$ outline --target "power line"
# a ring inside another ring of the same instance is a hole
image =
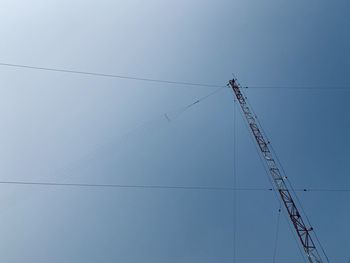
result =
[[[74,70],[62,68],[50,67],[43,67],[31,65],[20,64],[8,63],[0,62],[0,66],[21,69],[28,69],[44,71],[48,71],[62,73],[76,74],[92,76],[99,77],[114,78],[131,80],[140,81],[160,83],[167,84],[191,86],[208,87],[225,87],[225,85],[213,84],[192,82],[182,81],[178,81],[163,79],[145,78],[143,77],[114,74],[96,72],[92,72],[79,70]],[[256,85],[246,87],[244,88],[257,89],[275,89],[284,90],[284,89],[301,90],[350,90],[350,85],[338,86],[297,86],[291,85],[287,86],[279,85],[266,85],[262,86]]]

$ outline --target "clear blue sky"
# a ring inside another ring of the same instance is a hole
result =
[[[247,89],[246,93],[271,140],[288,176],[296,188],[350,188],[349,170],[350,120],[348,115],[350,94],[350,38],[349,1],[336,0],[282,1],[273,0],[171,1],[152,0],[100,1],[3,0],[0,4],[0,63],[11,63],[134,76],[225,85],[234,72],[244,86],[286,87],[299,86],[327,87],[327,90],[263,89]],[[233,172],[233,94],[227,89],[196,105],[169,123],[161,114],[176,115],[178,110],[210,92],[216,88],[173,85],[11,68],[0,66],[0,153],[1,181],[36,181],[76,183],[207,186],[234,187]],[[271,192],[236,192],[236,218],[234,214],[234,196],[233,192],[188,190],[110,189],[0,185],[0,261],[15,263],[25,262],[78,263],[107,262],[140,263],[272,262],[278,205]],[[300,194],[300,199],[332,262],[343,263],[350,261],[350,218],[349,193],[311,192]],[[270,187],[269,182],[240,113],[237,119],[237,160],[236,187]],[[276,262],[291,263],[303,261],[285,219],[281,218]],[[236,222],[236,262],[233,258],[234,222]],[[349,87],[349,90],[331,89],[337,86]]]

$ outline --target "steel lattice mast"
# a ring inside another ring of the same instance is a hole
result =
[[[306,225],[287,186],[285,179],[282,175],[281,170],[273,155],[272,151],[270,150],[269,143],[264,136],[262,132],[262,128],[259,124],[255,116],[249,107],[246,99],[241,92],[241,88],[235,79],[229,81],[229,84],[233,90],[236,97],[240,105],[249,127],[258,145],[262,156],[265,161],[276,188],[281,198],[288,213],[290,219],[308,259],[310,263],[324,263],[311,236],[313,229]]]

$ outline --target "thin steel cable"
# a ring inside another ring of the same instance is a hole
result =
[[[345,189],[337,188],[339,189],[333,188],[335,189],[327,188],[310,188],[306,189],[293,189],[296,191],[313,192],[350,192],[350,189]]]
[[[277,203],[280,205],[280,199],[278,195],[277,191],[273,182],[270,176],[269,171],[261,155],[261,153],[252,134],[250,129],[243,114],[244,113],[240,111],[241,114],[240,115],[242,119],[242,121],[246,124],[244,125],[246,128],[248,133],[253,145],[254,145],[254,148],[256,151],[260,161],[264,169],[266,177],[271,186],[270,190],[274,192]]]
[[[265,175],[266,175],[268,180],[270,183],[272,188],[268,190],[273,191],[275,198],[276,202],[281,206],[281,202],[278,191],[277,190],[270,177],[269,172],[264,161],[263,160],[260,152],[257,145],[256,144],[247,123],[244,120],[245,125],[248,130],[248,133],[252,136],[249,136],[253,142],[254,145],[260,160],[265,171]],[[305,257],[305,256],[300,246],[300,242],[297,239],[296,234],[291,225],[291,223],[285,209],[283,209],[283,215],[285,218],[291,234],[292,235],[297,247],[300,254],[300,255],[305,263],[307,263]],[[241,113],[242,118],[244,119],[243,113]]]
[[[136,126],[120,136],[116,140],[112,140],[107,143],[105,143],[96,147],[86,154],[82,156],[77,160],[53,173],[57,176],[59,174],[65,174],[75,169],[81,165],[81,163],[88,161],[93,159],[96,153],[103,150],[107,151],[112,149],[120,143],[124,141],[131,136],[140,130],[146,127],[157,124],[158,125],[160,120],[161,121],[165,119],[170,122],[177,118],[185,112],[188,108],[199,104],[196,101],[201,102],[208,99],[216,94],[225,87],[216,89],[200,98],[193,103],[189,104],[184,107],[179,107],[172,111],[168,111],[162,114],[160,114],[151,119],[147,120]],[[170,112],[174,112],[177,114],[174,118],[170,118],[169,115]]]
[[[282,213],[285,219],[292,236],[298,248],[299,253],[304,262],[305,263],[307,263],[305,254],[302,249],[300,243],[297,238],[296,234],[294,230],[291,221],[290,223],[290,218],[288,217],[286,213]]]
[[[242,188],[225,187],[199,186],[189,186],[179,185],[175,186],[167,185],[151,185],[119,184],[105,184],[83,183],[65,183],[53,182],[17,181],[0,181],[0,185],[17,185],[30,186],[28,185],[35,186],[59,186],[89,188],[118,188],[151,189],[172,189],[177,190],[175,189],[186,190],[198,190],[221,191],[270,191],[270,189],[266,188],[240,187]]]
[[[276,259],[278,244],[279,231],[280,221],[281,209],[281,205],[278,210],[276,226],[275,238],[273,254],[273,258],[272,262],[275,263],[276,263]]]
[[[248,125],[242,112],[241,111],[241,116],[250,136],[249,136],[251,139],[254,145],[260,160],[264,168],[265,172],[265,174],[271,186],[271,191],[273,191],[275,198],[276,202],[281,206],[281,202],[279,194],[270,176],[270,174],[266,164],[264,161],[260,150],[259,150],[253,135],[250,130]],[[287,220],[290,231],[295,241],[301,256],[303,259],[305,263],[306,263],[305,256],[301,249],[300,244],[301,243],[297,241],[296,234],[293,230],[289,219],[285,209],[283,209],[283,214],[286,219]],[[248,100],[247,100],[248,105],[251,109],[254,115],[256,115],[255,114]],[[246,97],[244,94],[242,95]]]
[[[79,187],[84,187],[89,188],[87,187],[106,188],[133,188],[156,189],[173,189],[196,190],[202,190],[225,191],[253,191],[268,192],[272,192],[273,190],[272,188],[262,187],[223,187],[219,186],[215,187],[209,186],[185,186],[181,185],[177,186],[165,185],[134,185],[112,184],[104,184],[82,183],[64,183],[54,182],[32,181],[0,181],[0,185],[8,185],[39,186],[56,186]],[[296,189],[296,191],[304,191],[304,189]],[[310,188],[308,192],[313,192]],[[347,190],[350,192],[350,189]]]
[[[330,263],[329,257],[328,256],[322,244],[319,239],[317,234],[316,233],[315,231],[314,234],[314,235],[318,243],[321,248],[322,252],[324,255],[328,263]]]
[[[261,89],[266,90],[266,89],[285,90],[308,90],[312,91],[313,90],[317,91],[322,90],[326,91],[327,90],[341,90],[350,91],[350,87],[349,85],[343,86],[284,86],[280,85],[282,86],[252,86],[246,87],[244,88],[253,89]]]
[[[294,196],[295,197],[298,204],[301,209],[302,212],[305,216],[308,223],[311,228],[312,226],[311,222],[307,214],[299,197],[296,193],[297,190],[294,188],[291,182],[287,176],[284,168],[273,146],[271,142],[269,140],[269,143],[271,147],[273,153],[276,158],[277,161],[282,170],[282,172]],[[316,233],[316,231],[313,231],[314,237],[315,235],[316,240],[322,251],[322,252],[326,259],[328,263],[330,262],[325,250]],[[322,190],[320,189],[312,189],[314,190],[308,189],[304,189],[304,192],[309,191],[313,191]],[[267,136],[265,131],[263,129],[263,131],[265,134],[265,136]],[[258,121],[260,126],[262,127],[259,120]],[[332,190],[335,191],[336,191],[336,189]],[[347,189],[343,189],[343,191],[345,190]],[[322,189],[325,190],[327,189]]]
[[[62,73],[77,74],[90,76],[111,78],[115,78],[131,80],[140,81],[153,82],[166,84],[191,86],[214,87],[224,87],[224,85],[203,83],[192,82],[180,81],[161,79],[147,78],[134,76],[130,76],[117,74],[113,74],[94,72],[85,71],[79,70],[72,70],[63,68],[49,67],[44,67],[32,65],[19,64],[11,63],[0,62],[0,66],[21,69],[28,69],[44,71],[48,71]],[[277,89],[284,90],[288,89],[295,90],[341,90],[350,91],[350,85],[338,86],[292,86],[274,85],[268,86],[270,85],[261,86],[253,85],[248,87],[251,89]]]
[[[287,176],[286,179],[293,192],[296,199],[300,206],[302,211],[305,216],[308,223],[311,228],[312,226],[312,225],[308,216],[306,213],[304,208],[298,196],[295,191],[293,186]],[[328,256],[316,233],[316,231],[313,231],[314,237],[315,237],[317,242],[320,247],[322,252],[328,263],[330,263]]]
[[[248,100],[246,95],[244,91],[242,89],[241,92],[246,99],[246,103],[247,103],[250,109],[254,115],[255,118],[259,125],[261,129],[261,131],[263,135],[267,140],[270,146],[270,144],[271,143],[269,137],[265,131],[263,126],[260,121],[260,120],[251,104],[249,100]]]
[[[109,74],[105,73],[91,72],[76,70],[71,70],[59,68],[46,67],[42,67],[29,65],[18,64],[6,63],[0,62],[0,66],[18,68],[37,70],[64,73],[77,74],[93,76],[98,77],[102,77],[115,78],[133,80],[140,81],[153,82],[167,84],[171,84],[191,86],[214,87],[226,87],[223,85],[218,85],[198,83],[181,81],[176,81],[160,79],[137,77],[123,75]]]
[[[305,216],[308,223],[310,227],[312,226],[311,222],[304,208],[302,203],[299,198],[299,197],[296,193],[297,190],[294,188],[286,173],[284,168],[279,158],[277,153],[269,139],[268,138],[269,144],[271,149],[278,163],[282,170],[282,172],[295,198],[302,212]],[[323,254],[325,257],[328,263],[329,263],[329,259],[322,244],[321,243],[316,233],[316,231],[313,231],[315,237],[317,242],[321,249]],[[265,131],[262,127],[263,127],[260,122],[260,121],[253,110],[252,110],[264,134],[264,136],[268,137]],[[315,191],[320,190],[321,189],[315,189],[311,191]],[[304,192],[308,191],[309,190],[304,188]],[[347,189],[343,189],[343,191],[345,190]],[[327,189],[322,189],[325,190]]]
[[[313,226],[312,225],[308,216],[306,213],[301,201],[296,193],[296,191],[293,186],[289,179],[286,175],[286,173],[282,164],[269,138],[266,133],[261,124],[259,119],[254,111],[253,107],[251,105],[248,100],[248,104],[256,119],[260,127],[263,134],[267,139],[271,149],[280,167],[281,167],[282,173],[284,175],[285,179],[289,185],[290,188],[301,210],[305,216],[309,226]],[[323,254],[327,260],[328,263],[329,263],[329,259],[322,244],[320,242],[317,236],[315,231],[313,231],[315,238],[321,249]],[[304,189],[305,192],[308,189]],[[246,97],[244,93],[242,94]]]
[[[233,180],[233,188],[237,187],[237,109],[236,105],[237,105],[236,99],[234,99],[233,112],[234,117],[233,122],[234,122],[233,129]],[[237,261],[237,191],[233,191],[233,262],[236,263]]]
[[[227,87],[221,87],[207,94],[182,108],[183,109],[178,110],[178,113],[172,118],[169,117],[169,113],[165,113],[164,115],[168,121],[172,121],[172,120],[177,118],[191,108],[196,105],[203,101],[208,99],[214,95],[225,89]]]

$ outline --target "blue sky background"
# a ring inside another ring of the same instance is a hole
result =
[[[349,1],[278,1],[274,0],[256,1],[160,1],[99,1],[3,0],[0,4],[0,62],[52,67],[144,77],[225,85],[234,73],[243,85],[253,87],[245,91],[274,146],[290,180],[296,188],[350,188],[349,170],[350,120],[348,115],[350,94],[350,36],[348,12],[350,5]],[[234,111],[233,94],[228,88],[193,107],[169,123],[162,115],[166,112],[176,114],[178,110],[211,92],[216,88],[171,85],[10,68],[0,66],[0,145],[1,181],[46,181],[80,183],[205,186],[233,186],[233,143]],[[0,262],[123,262],[127,263],[146,262],[233,262],[234,193],[230,192],[189,190],[105,189],[0,185]],[[272,192],[236,192],[236,252],[236,262],[272,262],[278,205]],[[349,193],[309,192],[298,195],[332,262],[346,262],[350,260],[349,246],[350,220]],[[237,120],[237,187],[269,187],[269,183],[243,119],[239,113]],[[304,262],[285,220],[281,218],[276,262]],[[328,87],[326,90],[301,90],[280,88],[289,86]],[[349,90],[329,89],[337,86],[349,87]],[[271,89],[258,89],[253,86],[280,87]]]

